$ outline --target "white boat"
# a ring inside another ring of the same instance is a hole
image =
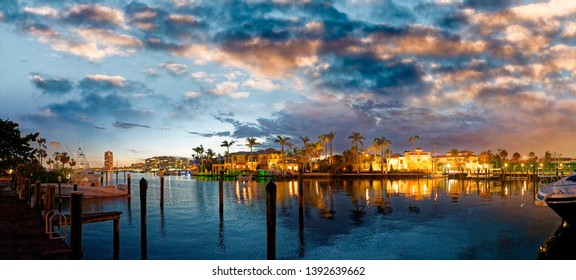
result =
[[[74,189],[74,185],[76,185],[76,190],[83,192],[83,197],[87,198],[110,197],[129,196],[127,184],[109,185],[102,185],[101,183],[103,174],[96,174],[90,169],[86,169],[81,171],[75,172],[72,182],[60,184],[60,188],[57,183],[48,183],[42,184],[43,192],[49,185],[54,186],[54,192],[57,197],[60,189],[62,192],[62,196],[70,196],[70,194]]]
[[[62,196],[70,196],[70,193],[76,188],[77,191],[83,192],[83,197],[86,198],[113,197],[124,196],[128,196],[128,186],[125,184],[111,185],[113,184],[107,184],[108,180],[104,184],[103,174],[96,174],[89,166],[81,149],[78,149],[78,160],[80,168],[74,171],[70,179],[70,182],[62,184],[58,188],[58,183],[48,183],[42,184],[42,190],[44,193],[49,185],[54,186],[54,190],[55,196],[58,196],[61,189]]]
[[[250,172],[251,173],[245,173],[237,175],[237,180],[240,181],[251,181],[253,179],[254,175],[254,174]]]
[[[544,202],[564,220],[570,224],[574,225],[576,221],[576,171],[568,176],[556,181],[543,186],[538,190],[537,199]]]

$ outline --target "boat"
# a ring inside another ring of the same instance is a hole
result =
[[[93,172],[93,170],[88,168],[88,169],[79,170],[75,172],[70,182],[66,183],[61,183],[59,187],[57,183],[48,183],[42,184],[43,192],[49,186],[54,186],[54,192],[57,197],[60,191],[62,192],[62,196],[69,197],[71,192],[75,190],[83,192],[83,198],[95,198],[108,197],[129,196],[128,185],[124,184],[113,185],[111,184],[102,184],[103,179],[103,174],[97,174]]]
[[[75,170],[70,179],[67,183],[45,183],[41,185],[42,190],[44,193],[49,186],[54,186],[54,192],[56,196],[60,195],[61,190],[61,196],[69,197],[71,192],[75,190],[83,192],[83,198],[90,198],[113,197],[125,196],[129,195],[128,185],[124,184],[112,185],[114,184],[108,184],[108,180],[104,180],[104,174],[97,174],[90,168],[81,148],[79,148],[77,158],[78,156],[79,168]]]
[[[237,180],[240,181],[250,181],[254,178],[254,174],[252,172],[248,172],[246,173],[242,173],[238,175],[237,176]]]
[[[540,188],[537,195],[537,199],[546,203],[546,205],[559,215],[565,221],[572,225],[576,225],[576,171],[571,174],[554,182],[547,184]]]

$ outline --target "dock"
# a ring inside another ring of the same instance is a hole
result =
[[[72,251],[63,239],[50,239],[45,232],[45,228],[40,215],[37,211],[32,208],[24,201],[18,199],[14,191],[8,186],[0,186],[0,260],[69,260],[73,259]]]

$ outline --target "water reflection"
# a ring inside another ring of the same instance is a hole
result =
[[[538,250],[537,259],[548,260],[576,260],[576,227],[570,225],[563,221],[555,232],[550,236],[543,242]]]
[[[277,182],[277,259],[531,259],[544,239],[557,227],[559,219],[548,207],[538,207],[533,203],[534,191],[530,184],[522,181],[504,183],[492,181],[473,181],[438,179],[402,180],[336,180],[321,179]],[[167,180],[164,207],[159,204],[158,178],[152,177],[149,181],[149,225],[147,258],[156,259],[266,259],[265,181],[240,182],[227,180],[223,185],[224,211],[219,211],[219,190],[218,181],[171,178]],[[91,200],[84,204],[87,212],[126,210],[120,221],[129,225],[121,227],[121,259],[136,259],[139,253],[131,240],[139,240],[140,204],[136,187],[131,200],[124,198]],[[97,228],[86,235],[85,256],[90,259],[107,259],[111,254],[97,252],[98,245],[107,242]]]

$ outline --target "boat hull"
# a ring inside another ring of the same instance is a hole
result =
[[[576,172],[567,177],[541,187],[537,195],[537,199],[546,203],[546,205],[560,216],[564,220],[569,224],[576,225]]]
[[[576,225],[576,197],[565,197],[563,198],[549,198],[545,199],[547,206],[559,215],[563,219],[571,225]]]
[[[83,198],[95,198],[114,197],[129,196],[127,185],[109,186],[102,186],[104,187],[96,186],[83,186],[79,185],[81,186],[77,186],[77,190],[83,193]],[[74,186],[69,184],[61,184],[60,188],[62,192],[62,196],[69,197],[71,192],[74,190]],[[47,184],[42,186],[44,193],[46,186],[50,185],[54,186],[54,190],[55,196],[59,196],[59,189],[57,184]]]

